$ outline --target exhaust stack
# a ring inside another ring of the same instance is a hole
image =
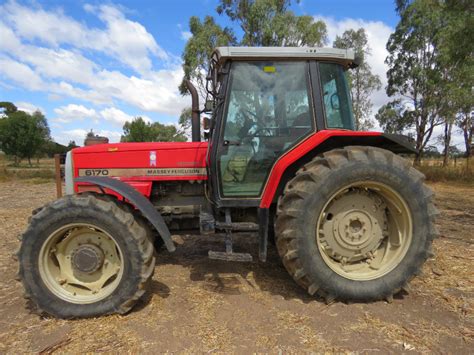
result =
[[[192,130],[192,142],[201,142],[200,125],[200,120],[199,99],[198,94],[196,89],[190,80],[186,80],[186,85],[191,95],[192,99],[192,120],[191,124]]]

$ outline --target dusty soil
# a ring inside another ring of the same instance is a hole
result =
[[[435,257],[426,263],[423,275],[412,281],[410,294],[398,294],[392,303],[350,304],[336,303],[329,305],[310,297],[292,281],[281,264],[275,250],[271,248],[268,263],[229,263],[207,260],[207,250],[223,248],[219,237],[177,236],[178,250],[172,255],[162,251],[159,255],[151,290],[132,312],[125,316],[109,316],[96,319],[68,321],[40,317],[29,312],[22,296],[22,287],[15,279],[17,265],[13,255],[20,245],[17,238],[26,227],[28,217],[33,209],[54,198],[54,183],[36,184],[24,182],[0,182],[0,353],[47,352],[124,351],[141,352],[235,352],[239,353],[268,352],[339,351],[376,352],[417,352],[470,353],[474,348],[474,274],[472,270],[474,257],[474,186],[432,185],[437,194],[437,204],[441,212],[438,223],[442,236],[434,242]],[[238,236],[236,248],[254,253],[258,247],[249,236]]]

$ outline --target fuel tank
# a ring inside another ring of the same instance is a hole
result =
[[[87,176],[105,176],[119,179],[133,186],[140,192],[146,196],[150,195],[153,181],[166,181],[185,180],[190,181],[207,180],[206,164],[207,142],[147,142],[145,143],[123,143],[101,144],[78,148],[72,150],[72,168],[74,177]],[[74,188],[75,192],[83,191],[87,187],[75,184]]]

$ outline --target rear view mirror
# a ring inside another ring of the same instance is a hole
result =
[[[339,110],[340,106],[339,99],[338,95],[335,93],[332,95],[331,96],[330,101],[332,109],[337,110]]]

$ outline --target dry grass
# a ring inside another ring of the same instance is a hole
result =
[[[34,184],[42,183],[50,181],[55,178],[54,165],[54,159],[40,159],[38,163],[35,159],[31,167],[27,162],[23,162],[16,166],[3,155],[3,159],[0,159],[0,182],[10,181],[19,179],[22,180],[28,180]]]
[[[425,174],[427,181],[436,182],[461,182],[470,184],[474,184],[474,161],[470,161],[468,162],[466,158],[459,158],[455,160],[457,161],[451,160],[448,166],[444,167],[442,165],[442,160],[438,159],[434,159],[424,160],[418,169]]]

